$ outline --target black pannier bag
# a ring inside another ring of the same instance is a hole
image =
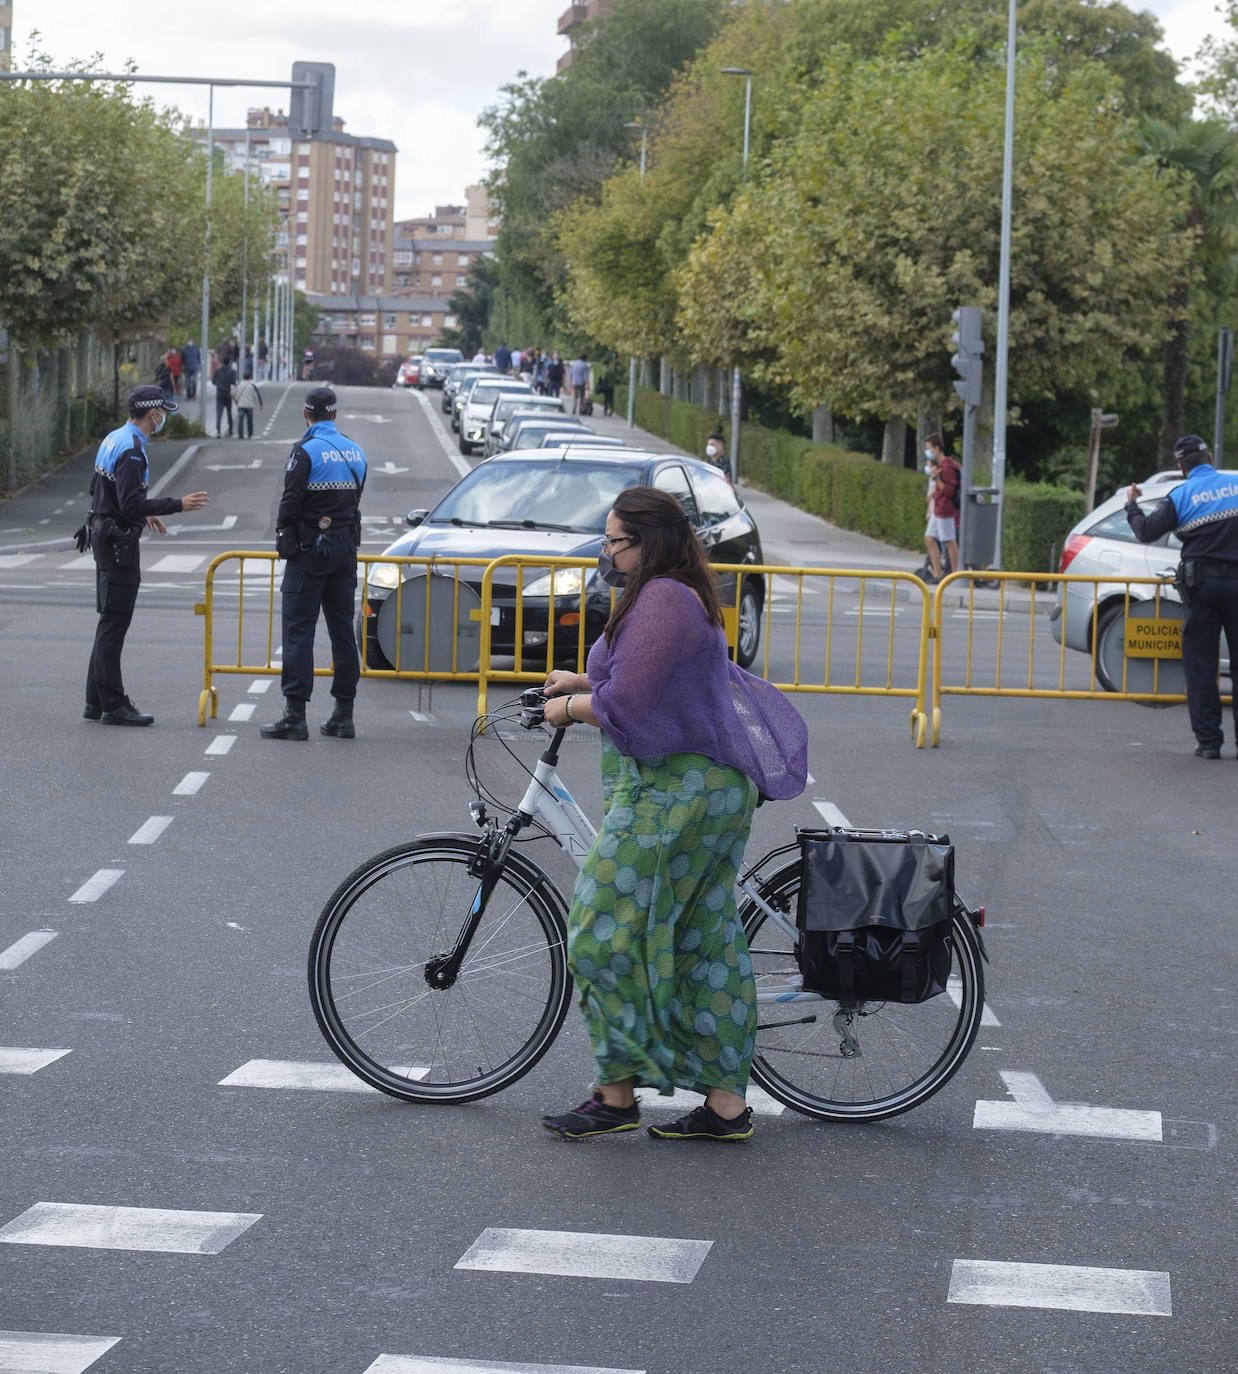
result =
[[[949,936],[954,899],[954,852],[948,838],[914,831],[840,829],[799,831],[802,871],[796,918],[801,937],[797,952],[804,988],[838,1000],[844,1007],[865,1001],[919,1003],[944,992],[950,966]]]

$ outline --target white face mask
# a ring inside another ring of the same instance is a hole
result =
[[[160,433],[164,427],[166,423],[167,416],[166,412],[161,411],[159,418],[155,424],[153,431],[154,435]]]
[[[926,459],[932,460],[935,455],[934,450],[930,448],[926,448],[924,452]]]
[[[706,451],[707,456],[713,458],[719,456],[720,450],[716,444],[711,443],[707,444]]]

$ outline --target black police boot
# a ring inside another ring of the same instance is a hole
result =
[[[353,700],[336,700],[331,717],[320,726],[320,734],[345,739],[355,738],[355,730],[353,720]]]
[[[293,698],[285,698],[284,712],[278,721],[260,727],[260,736],[270,739],[284,739],[304,741],[308,739],[308,729],[305,717],[306,702]]]
[[[110,710],[101,711],[99,719],[102,724],[140,727],[152,725],[154,717],[138,710],[130,698],[125,697],[120,705]]]

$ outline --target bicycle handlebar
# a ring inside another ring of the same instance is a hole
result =
[[[529,730],[535,729],[544,724],[544,708],[547,698],[540,688],[529,688],[521,692],[520,697],[521,706],[520,723],[523,728]]]

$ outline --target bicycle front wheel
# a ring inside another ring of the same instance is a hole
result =
[[[924,1102],[951,1078],[968,1054],[980,1025],[985,1000],[980,945],[968,913],[956,897],[950,936],[951,966],[946,992],[921,1003],[863,1002],[850,1010],[827,998],[784,1002],[760,1001],[761,994],[799,981],[793,936],[750,899],[740,913],[748,939],[758,993],[758,1030],[751,1077],[779,1101],[804,1114],[830,1121],[876,1121],[899,1114]],[[801,878],[798,862],[781,869],[762,883],[761,896],[772,908],[786,915],[792,928]]]
[[[419,1103],[462,1103],[494,1093],[514,1082],[541,1058],[562,1025],[573,986],[565,962],[566,923],[562,897],[543,871],[521,855],[509,853],[456,978],[448,987],[432,986],[428,972],[435,960],[452,951],[476,899],[481,882],[469,869],[486,847],[476,836],[429,836],[379,854],[351,874],[330,898],[315,927],[309,957],[309,991],[318,1025],[336,1056],[366,1083],[390,1095]]]

